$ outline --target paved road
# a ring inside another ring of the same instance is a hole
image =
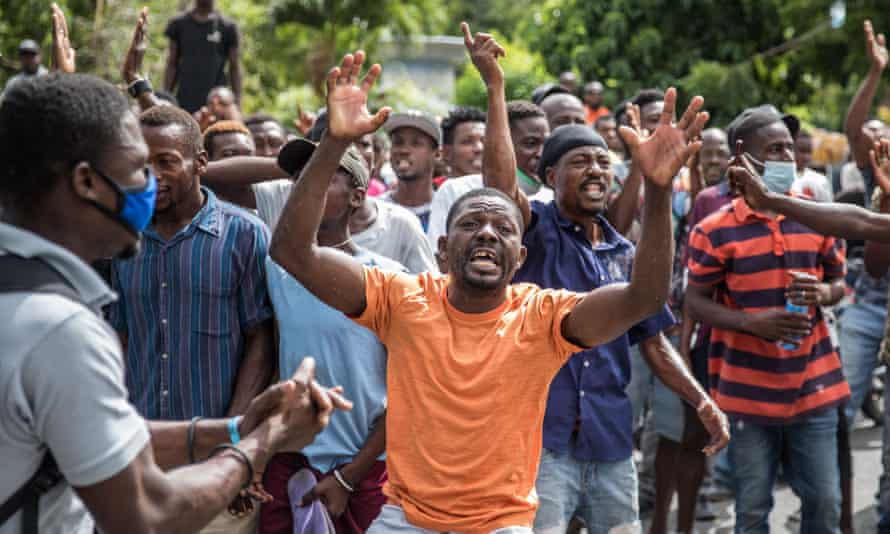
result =
[[[854,459],[854,502],[855,524],[857,534],[870,534],[876,532],[877,516],[875,496],[878,485],[878,479],[882,471],[881,462],[881,428],[872,426],[870,422],[859,421],[851,437]],[[788,518],[799,508],[800,502],[787,486],[783,486],[775,492],[775,507],[770,518],[771,532],[777,534],[799,534],[799,524],[788,523]],[[719,517],[717,521],[707,523],[701,522],[697,524],[697,532],[701,534],[731,534],[733,525],[733,507],[731,502],[722,502],[715,505]]]

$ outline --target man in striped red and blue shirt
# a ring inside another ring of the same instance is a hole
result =
[[[850,392],[819,306],[833,304],[843,296],[844,255],[841,244],[781,215],[753,211],[741,197],[696,225],[689,239],[689,284],[686,297],[692,317],[713,326],[709,350],[709,371],[712,396],[733,421],[729,455],[734,474],[736,501],[736,533],[767,532],[773,485],[779,465],[803,503],[801,531],[809,533],[835,533],[839,526],[841,501],[836,436],[838,422],[837,407],[846,401]],[[787,193],[795,176],[793,134],[800,125],[795,117],[781,115],[770,105],[744,110],[729,127],[730,146],[742,140],[746,158],[773,192]],[[807,314],[786,312],[786,299],[807,307]],[[807,273],[811,281],[791,273]]]

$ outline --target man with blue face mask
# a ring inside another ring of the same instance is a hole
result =
[[[736,533],[767,532],[773,486],[779,465],[802,502],[801,533],[833,533],[838,531],[841,501],[837,443],[838,409],[849,397],[849,389],[820,307],[834,304],[843,296],[845,267],[842,245],[802,224],[770,211],[757,211],[739,197],[728,206],[706,218],[693,229],[689,241],[689,284],[685,297],[692,318],[712,326],[708,366],[710,393],[732,422],[729,458],[735,476]],[[744,110],[727,128],[731,148],[741,141],[744,153],[736,158],[746,160],[770,191],[780,195],[788,194],[796,176],[793,135],[799,127],[798,120],[767,105]],[[785,310],[788,301],[807,310],[803,314]]]

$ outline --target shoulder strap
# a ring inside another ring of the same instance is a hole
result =
[[[39,516],[39,503],[40,497],[48,492],[64,479],[51,453],[47,451],[42,462],[36,473],[20,488],[0,506],[0,525],[4,524],[21,509],[23,513],[22,522],[22,534],[38,534]]]
[[[8,254],[0,256],[0,293],[17,292],[27,292],[54,293],[68,298],[77,302],[84,303],[79,295],[70,283],[59,273],[42,260],[37,258],[25,258],[14,255]]]
[[[82,303],[80,296],[67,280],[44,261],[37,258],[24,258],[13,255],[2,255],[0,259],[0,293],[25,292],[54,293]],[[51,453],[46,452],[39,468],[32,477],[0,506],[0,525],[4,524],[21,509],[23,512],[23,534],[37,534],[39,521],[39,499],[64,479]]]

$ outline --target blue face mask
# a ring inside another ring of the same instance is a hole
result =
[[[132,233],[137,235],[144,231],[150,222],[154,212],[157,190],[157,182],[154,173],[146,167],[145,171],[146,183],[144,187],[136,189],[124,189],[116,182],[94,167],[93,170],[101,177],[117,192],[119,199],[117,212],[112,210],[97,202],[91,201],[98,209],[124,226]]]
[[[793,183],[797,178],[795,161],[771,161],[759,162],[749,154],[748,157],[757,164],[763,167],[761,178],[769,191],[775,193],[784,194],[790,191]]]

